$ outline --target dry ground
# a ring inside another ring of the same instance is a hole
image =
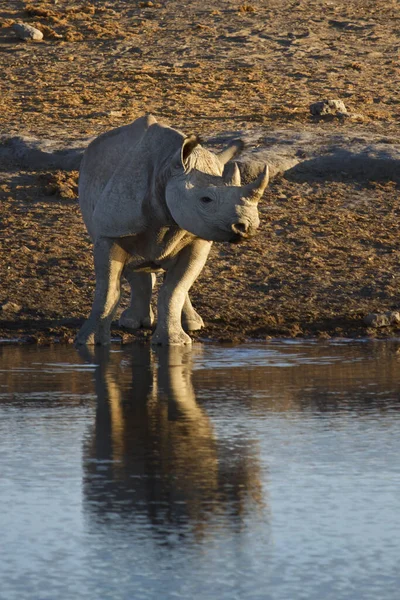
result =
[[[25,2],[0,0],[0,64],[3,75],[0,97],[1,132],[70,140],[91,136],[150,112],[185,131],[209,136],[221,131],[259,127],[265,131],[284,126],[298,131],[307,126],[326,131],[353,130],[356,137],[368,131],[389,142],[398,142],[400,94],[399,78],[400,16],[397,2],[378,0],[298,1],[265,0],[249,3],[224,0],[216,4],[207,0],[146,2]],[[398,253],[400,242],[400,205],[396,182],[353,181],[339,174],[335,181],[290,181],[282,177],[272,181],[261,207],[262,224],[259,236],[242,246],[217,245],[191,296],[206,322],[203,338],[235,340],[273,336],[355,336],[396,334],[394,329],[368,330],[362,320],[367,313],[397,308],[400,304]],[[22,337],[34,340],[71,339],[90,308],[94,285],[91,249],[76,203],[76,174],[23,172],[2,173],[0,188],[0,319],[0,338]],[[357,119],[314,122],[307,109],[310,103],[328,97],[342,99]],[[28,43],[17,40],[10,27],[14,21],[25,21],[42,29],[45,41]]]

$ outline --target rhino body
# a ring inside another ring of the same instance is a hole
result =
[[[238,165],[229,162],[243,147],[241,140],[234,142],[221,154],[214,154],[202,147],[197,136],[187,136],[176,130],[159,124],[153,116],[136,119],[132,124],[112,130],[100,136],[89,145],[82,160],[79,184],[79,200],[84,222],[93,241],[96,287],[92,311],[77,336],[77,344],[107,344],[110,340],[110,326],[120,298],[120,279],[125,276],[131,287],[131,305],[121,315],[120,324],[131,329],[152,326],[154,318],[151,306],[151,297],[156,271],[167,272],[158,296],[158,321],[151,342],[164,345],[179,345],[192,342],[186,331],[200,329],[204,322],[191,305],[188,292],[204,266],[213,241],[238,242],[253,235],[259,224],[257,204],[267,184],[267,167],[254,183],[241,187]]]

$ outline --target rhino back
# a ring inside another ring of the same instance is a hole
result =
[[[175,224],[167,207],[165,196],[165,188],[171,173],[171,161],[181,149],[185,136],[179,131],[158,123],[153,117],[136,120],[127,130],[123,129],[105,140],[103,145],[99,139],[98,160],[91,156],[83,163],[81,189],[82,193],[81,208],[87,228],[93,240],[99,237],[122,237],[139,234],[145,231]]]
[[[117,128],[102,134],[92,141],[85,152],[81,163],[79,181],[79,201],[84,220],[89,232],[92,237],[92,216],[96,204],[113,175],[128,153],[133,151],[141,142],[149,127],[157,122],[153,115],[137,118],[132,124]]]

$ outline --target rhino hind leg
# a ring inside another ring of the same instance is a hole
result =
[[[127,265],[123,271],[123,275],[129,283],[131,288],[131,295],[130,306],[122,312],[119,321],[119,325],[132,330],[143,328],[151,328],[154,322],[154,314],[151,305],[151,298],[155,280],[155,273],[135,272]]]
[[[196,331],[204,327],[204,323],[202,318],[193,307],[190,299],[189,294],[187,294],[185,300],[182,312],[182,325],[185,331]]]

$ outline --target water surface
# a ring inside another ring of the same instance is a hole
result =
[[[152,350],[147,346],[118,346],[79,353],[70,347],[0,347],[0,599],[75,599],[269,599],[284,600],[397,599],[400,587],[400,358],[398,342],[346,343],[275,343],[234,347],[212,345]]]

